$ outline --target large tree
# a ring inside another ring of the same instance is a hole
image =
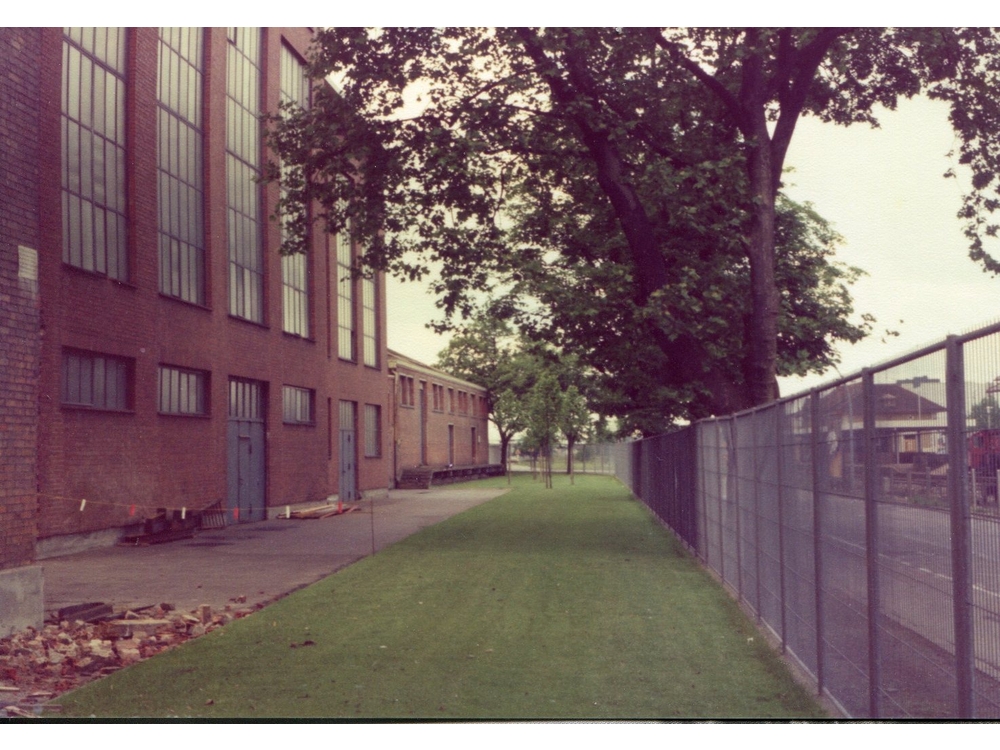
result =
[[[580,225],[601,222],[619,241],[598,243],[599,272],[615,281],[628,314],[608,317],[607,326],[632,326],[638,354],[653,353],[660,376],[650,378],[650,387],[692,417],[771,401],[777,395],[776,376],[789,361],[781,340],[799,337],[794,320],[782,330],[783,309],[812,305],[798,280],[781,279],[779,188],[786,155],[798,118],[807,114],[838,123],[876,123],[876,109],[921,92],[952,102],[952,120],[961,139],[961,159],[975,175],[965,208],[973,254],[992,270],[1000,270],[982,241],[996,231],[989,217],[1000,205],[994,194],[1000,106],[993,90],[1000,48],[991,29],[427,29],[328,29],[318,34],[312,70],[317,77],[340,74],[339,94],[324,92],[309,112],[298,113],[273,127],[271,143],[290,170],[282,210],[292,230],[286,250],[296,250],[317,215],[334,231],[348,224],[368,249],[367,264],[418,277],[434,261],[442,272],[436,285],[445,313],[468,310],[469,292],[489,288],[495,278],[518,284],[519,269],[544,262],[552,251],[586,264],[596,244],[524,245],[511,241],[510,200],[535,201],[523,214],[553,209],[579,213]],[[745,295],[745,315],[734,317],[720,298],[728,273],[732,290]],[[599,192],[600,206],[564,202],[586,180]],[[791,361],[808,367],[810,347],[792,343]],[[423,96],[416,109],[403,109],[406,94]],[[315,199],[322,208],[315,216],[300,208]],[[722,337],[710,333],[720,320],[728,324]],[[833,299],[822,289],[811,301]],[[633,370],[649,365],[636,358]]]

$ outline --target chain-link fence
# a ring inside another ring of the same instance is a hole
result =
[[[612,459],[615,446],[609,443],[574,444],[571,459],[569,447],[565,445],[556,446],[552,450],[552,466],[554,472],[567,473],[571,470],[575,473],[588,474],[615,474]],[[510,444],[509,449],[509,466],[512,471],[532,471],[536,469],[538,457],[536,453],[522,450],[515,444]],[[491,444],[489,448],[490,463],[497,464],[501,463],[501,445]]]
[[[703,421],[674,433],[615,446],[614,473],[678,535],[815,682],[816,688],[852,717],[1000,718],[1000,516],[997,503],[1000,463],[1000,329],[998,325],[946,341],[808,393],[730,417]]]

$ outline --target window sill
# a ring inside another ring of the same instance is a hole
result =
[[[112,409],[81,404],[61,403],[59,407],[63,410],[84,413],[106,414],[110,415],[135,416],[136,413],[134,409]]]
[[[201,310],[208,312],[212,312],[212,308],[204,304],[187,300],[167,294],[163,292],[159,292],[159,298],[175,303],[178,303],[185,306]]]
[[[264,322],[259,322],[230,313],[228,315],[229,319],[235,321],[249,325],[260,329],[269,330],[271,327]]]
[[[301,341],[309,344],[316,345],[316,339],[310,336],[305,336],[298,334],[282,330],[282,334],[284,338]]]
[[[94,271],[79,267],[63,261],[62,265],[64,269],[74,274],[79,276],[107,282],[126,289],[135,290],[139,289],[136,285],[128,281],[113,278],[105,273]]]

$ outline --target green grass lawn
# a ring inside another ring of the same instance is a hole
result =
[[[520,475],[509,493],[433,527],[206,636],[60,697],[63,717],[135,717],[421,719],[803,718],[825,716],[808,692],[799,687],[728,596],[620,484],[607,476],[557,478],[553,490]],[[507,486],[505,477],[476,483],[482,486]]]

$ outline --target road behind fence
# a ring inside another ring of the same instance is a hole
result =
[[[614,446],[614,473],[668,525],[812,678],[816,688],[852,717],[1000,718],[1000,516],[997,503],[1000,446],[1000,324],[934,345],[807,393],[729,417],[702,421],[673,433]]]

